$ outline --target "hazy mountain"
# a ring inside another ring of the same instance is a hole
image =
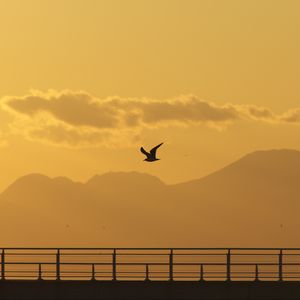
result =
[[[298,216],[300,192],[300,152],[292,150],[270,150],[251,153],[220,170],[203,178],[175,185],[167,185],[154,176],[135,172],[127,172],[109,173],[95,176],[85,183],[74,182],[64,177],[51,178],[38,174],[32,174],[19,178],[0,195],[1,220],[1,241],[4,246],[121,246],[241,246],[300,246],[297,238],[300,227],[300,221]]]
[[[286,201],[291,204],[294,202],[295,206],[298,202],[297,197],[300,193],[300,152],[292,150],[272,150],[270,151],[258,151],[247,155],[239,160],[220,170],[201,179],[191,181],[174,186],[175,191],[189,196],[189,199],[204,199],[208,198],[212,201],[216,201],[220,206],[223,202],[227,205],[236,205],[241,204],[243,207],[247,202],[251,205],[260,204],[263,206],[286,206]]]

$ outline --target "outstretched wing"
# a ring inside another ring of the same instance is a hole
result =
[[[149,157],[150,154],[142,147],[141,146],[140,150],[142,153],[148,157]]]
[[[164,143],[161,143],[155,147],[152,149],[151,148],[150,154],[155,157],[156,155],[156,153],[157,149]]]

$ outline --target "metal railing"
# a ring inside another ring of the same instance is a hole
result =
[[[0,248],[1,258],[1,269],[0,276],[1,280],[122,280],[128,280],[203,281],[256,281],[260,280],[271,281],[300,281],[300,248],[171,248],[38,248]]]

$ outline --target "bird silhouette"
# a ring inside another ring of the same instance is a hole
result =
[[[147,156],[147,158],[143,160],[149,162],[153,162],[158,160],[160,159],[156,158],[156,153],[157,149],[164,143],[160,143],[160,144],[151,149],[150,152],[148,152],[142,147],[141,146],[140,150],[143,154]]]

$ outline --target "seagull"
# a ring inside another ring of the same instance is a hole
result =
[[[147,156],[146,160],[145,158],[144,161],[150,162],[153,162],[158,160],[160,159],[156,158],[156,153],[157,149],[164,143],[160,143],[160,144],[151,149],[149,153],[142,147],[140,149],[141,152]]]

